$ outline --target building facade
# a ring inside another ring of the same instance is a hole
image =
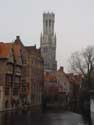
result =
[[[44,87],[45,95],[48,97],[55,97],[58,93],[58,88],[57,79],[55,74],[45,73],[44,78],[45,79],[44,82]]]
[[[37,107],[38,105],[39,109],[42,102],[42,95],[44,78],[44,74],[43,57],[42,59],[41,54],[40,49],[38,49],[34,46],[27,46],[29,47],[24,46],[22,42],[21,41],[19,36],[17,36],[15,41],[12,43],[0,43],[0,111],[3,110],[8,110],[18,108],[23,108],[28,106],[32,107],[33,106]]]
[[[70,89],[70,84],[69,80],[66,75],[63,69],[63,67],[60,67],[60,69],[54,72],[50,73],[46,72],[45,74],[44,72],[44,87],[45,97],[47,98],[46,102],[47,104],[51,103],[50,104],[52,103],[54,107],[55,106],[57,105],[59,107],[66,108],[68,105],[70,101],[70,97],[69,95],[71,90]]]
[[[29,66],[28,61],[29,63],[28,59],[29,61],[28,53],[23,44],[20,38],[20,36],[17,36],[14,42],[14,45],[16,45],[20,47],[21,58],[22,62],[22,70],[21,75],[22,77],[21,78],[20,93],[20,100],[23,106],[29,104],[30,104],[30,100],[28,98],[31,92],[30,87],[31,89],[30,85],[31,87],[31,83],[29,75]]]
[[[70,83],[67,77],[66,76],[65,71],[64,73],[64,68],[62,67],[61,66],[59,70],[57,70],[56,74],[58,85],[58,92],[61,93],[65,93],[67,96],[70,92]]]
[[[55,71],[57,68],[56,53],[56,36],[54,32],[54,29],[55,17],[54,13],[44,13],[43,16],[43,35],[41,32],[40,42],[41,54],[44,60],[44,71],[49,72]]]
[[[56,75],[58,87],[58,99],[59,105],[65,108],[65,106],[66,108],[69,103],[69,99],[70,101],[69,95],[71,90],[70,89],[70,83],[67,77],[66,76],[65,71],[64,73],[64,68],[62,67],[60,67],[60,69],[56,71]]]
[[[70,84],[70,96],[69,94],[70,98],[70,105],[69,106],[72,111],[76,112],[80,112],[81,108],[80,110],[80,93],[81,95],[80,87],[82,83],[83,78],[81,74],[79,75],[75,75],[72,73],[67,73],[66,75],[69,80]]]
[[[19,104],[20,106],[20,91],[21,79],[22,63],[21,59],[20,50],[19,46],[15,45],[12,43],[0,43],[0,80],[1,78],[0,83],[0,110],[2,110],[14,108],[18,106]]]
[[[17,37],[15,41],[15,43],[19,45],[20,47],[21,45],[22,60],[23,64],[22,73],[22,85],[21,94],[21,98],[25,104],[25,102],[28,104],[32,107],[34,108],[35,107],[40,107],[40,106],[42,102],[42,93],[44,78],[44,67],[43,58],[42,58],[40,49],[37,49],[36,46],[24,46],[21,41],[19,37]]]
[[[42,101],[42,95],[44,80],[44,71],[43,58],[42,58],[40,49],[37,49],[36,46],[28,46],[26,47],[25,47],[29,54],[28,56],[29,58],[28,65],[29,63],[29,77],[31,84],[31,93],[29,98],[31,99],[31,105],[34,107],[39,107],[41,105]]]

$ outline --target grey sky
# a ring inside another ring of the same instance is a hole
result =
[[[63,65],[67,71],[68,63],[68,59],[73,51],[79,50],[86,47],[88,45],[94,45],[94,0],[0,0],[0,41],[10,41],[14,40],[16,35],[20,35],[22,40],[23,41],[25,45],[32,45],[36,44],[39,48],[40,36],[41,31],[42,33],[42,16],[43,12],[54,12],[56,16],[55,19],[55,31],[57,35],[57,56],[58,66]]]

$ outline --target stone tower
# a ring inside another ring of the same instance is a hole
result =
[[[40,41],[41,53],[42,56],[44,60],[44,71],[48,72],[52,72],[56,70],[57,70],[57,66],[56,55],[56,35],[54,33],[54,29],[55,17],[54,13],[44,13],[43,16],[43,33],[41,33]]]

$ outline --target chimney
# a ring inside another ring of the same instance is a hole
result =
[[[16,40],[20,40],[20,36],[16,36]]]
[[[64,72],[64,67],[62,66],[61,65],[59,70],[63,72]]]
[[[21,39],[20,41],[20,36],[16,36],[16,38],[15,43],[18,44],[22,44]]]

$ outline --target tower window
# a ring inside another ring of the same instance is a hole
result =
[[[46,19],[46,27],[47,29],[48,22]]]
[[[49,27],[51,27],[51,20],[49,20]]]
[[[48,48],[44,48],[44,52],[45,54],[48,50]]]

